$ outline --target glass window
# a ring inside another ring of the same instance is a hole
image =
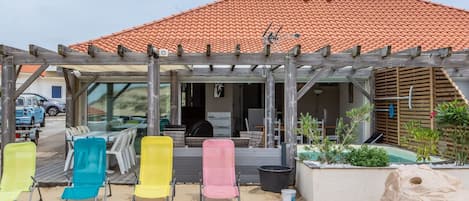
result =
[[[50,97],[55,98],[62,98],[62,86],[52,86],[52,96]]]
[[[93,130],[118,130],[126,124],[146,123],[147,109],[147,83],[95,83],[88,88],[88,126]],[[161,119],[169,119],[170,111],[170,84],[166,83],[162,83],[160,86],[160,109]]]
[[[16,106],[24,106],[24,99],[20,98],[19,97],[16,101]]]

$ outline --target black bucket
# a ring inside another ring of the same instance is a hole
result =
[[[262,166],[258,168],[259,172],[261,188],[262,190],[267,191],[279,193],[281,192],[281,189],[287,189],[289,184],[290,177],[291,171],[292,173],[292,168],[287,167],[283,166]]]

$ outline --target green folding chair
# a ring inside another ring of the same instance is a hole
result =
[[[42,201],[42,196],[37,182],[34,177],[35,176],[36,156],[36,145],[32,142],[23,142],[21,143],[11,143],[6,145],[4,149],[3,156],[3,161],[4,161],[2,178],[0,184],[0,201],[13,201],[17,199],[21,192],[30,192],[29,200],[31,201],[33,192],[35,188],[37,188],[40,196],[40,201]]]

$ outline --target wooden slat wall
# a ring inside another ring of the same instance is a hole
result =
[[[412,109],[409,108],[409,100],[399,100],[399,109],[400,119],[399,123],[400,129],[400,138],[405,139],[408,134],[407,130],[405,128],[405,124],[410,121],[415,120],[421,122],[422,126],[427,127],[431,127],[431,121],[430,114],[433,107],[431,103],[432,95],[432,79],[431,77],[433,68],[399,68],[399,82],[398,84],[400,92],[399,96],[408,96],[410,87],[413,86]],[[405,143],[401,141],[400,145],[406,145],[406,147],[410,149],[414,149],[415,144],[413,142]]]
[[[416,68],[400,67],[398,68],[388,68],[380,69],[375,71],[375,90],[376,98],[403,96],[408,96],[410,87],[413,86],[412,110],[408,106],[408,100],[389,101],[378,100],[374,102],[377,109],[387,109],[391,103],[397,105],[396,110],[396,118],[390,119],[387,112],[376,112],[376,123],[375,121],[377,131],[385,133],[385,143],[397,145],[403,145],[402,140],[408,134],[403,125],[409,121],[414,120],[420,121],[424,127],[434,128],[438,127],[430,116],[436,105],[440,103],[457,99],[467,102],[467,100],[463,100],[461,93],[442,68]],[[453,144],[450,138],[445,133],[440,141],[440,154],[450,158]],[[411,141],[407,147],[414,150],[415,146]]]
[[[435,69],[435,92],[436,90],[435,99],[435,105],[441,103],[455,100],[459,100],[464,101],[460,91],[458,90],[456,86],[451,80],[447,74],[441,69]],[[440,139],[440,154],[446,157],[451,158],[452,156],[453,144],[451,139],[446,132],[443,132],[443,136]]]
[[[375,94],[376,98],[393,97],[397,97],[397,68],[386,68],[375,71]],[[392,144],[398,144],[398,135],[397,118],[390,119],[387,112],[376,112],[376,130],[379,132],[385,133],[384,139],[385,143]],[[376,109],[388,109],[390,104],[397,106],[397,101],[375,101],[375,105]]]

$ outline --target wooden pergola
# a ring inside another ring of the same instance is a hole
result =
[[[159,50],[152,45],[147,45],[147,52],[134,52],[122,45],[118,46],[115,52],[106,52],[93,45],[89,45],[87,53],[78,52],[63,45],[58,45],[58,51],[50,50],[31,44],[28,51],[6,46],[0,44],[0,61],[2,65],[2,148],[8,143],[15,142],[15,100],[49,65],[64,66],[78,65],[83,66],[116,66],[147,65],[147,72],[133,72],[129,71],[111,72],[83,72],[82,75],[94,77],[91,81],[81,88],[76,86],[76,81],[71,69],[64,68],[64,77],[66,82],[67,93],[66,98],[67,106],[66,127],[74,126],[77,110],[76,101],[99,76],[146,76],[148,83],[148,135],[159,135],[160,112],[159,107],[160,65],[183,65],[187,68],[180,74],[187,74],[205,76],[252,76],[257,77],[264,76],[266,87],[265,122],[268,146],[273,148],[273,127],[275,115],[274,101],[275,87],[274,73],[284,76],[285,86],[285,129],[287,156],[287,165],[293,168],[296,149],[297,102],[320,78],[348,68],[346,78],[356,86],[370,101],[374,100],[373,89],[369,92],[356,80],[356,76],[362,70],[383,67],[443,67],[452,71],[458,71],[462,68],[469,68],[469,50],[454,52],[451,47],[425,51],[420,47],[414,47],[403,51],[393,52],[390,46],[368,52],[362,53],[361,46],[355,46],[344,52],[332,53],[331,46],[326,46],[310,53],[302,53],[300,44],[295,46],[289,51],[282,53],[273,53],[270,45],[265,45],[263,52],[253,53],[242,53],[240,45],[236,45],[232,53],[218,53],[212,52],[211,45],[207,45],[205,53],[185,53],[182,45],[178,45],[177,52],[161,55]],[[19,71],[16,65],[33,64],[40,65],[39,69],[31,75],[28,80],[17,89],[15,84]],[[300,75],[305,77],[309,80],[299,91],[297,88],[297,79]],[[172,101],[171,108],[171,121],[175,122],[177,112]],[[190,65],[207,65],[206,69],[193,69]],[[230,65],[228,69],[215,69],[214,65]],[[238,65],[249,65],[251,68],[243,69],[237,68]],[[171,72],[171,83],[175,82],[175,74]],[[257,68],[264,65],[263,69]],[[283,71],[279,70],[284,65]]]

